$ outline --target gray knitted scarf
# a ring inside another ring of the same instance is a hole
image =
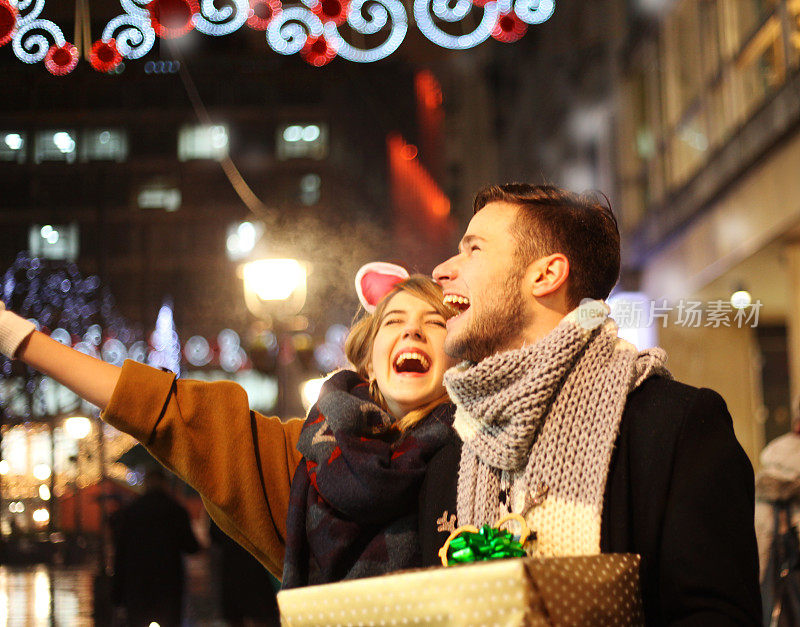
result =
[[[670,376],[664,366],[666,355],[660,348],[639,353],[633,345],[617,337],[617,326],[608,316],[608,307],[600,301],[588,301],[566,316],[556,328],[533,345],[493,355],[476,364],[465,362],[445,373],[445,384],[457,408],[454,426],[464,442],[458,481],[458,524],[489,524],[508,511],[522,514],[539,537],[528,552],[534,555],[575,555],[599,553],[602,500],[613,449],[628,393],[651,375]]]

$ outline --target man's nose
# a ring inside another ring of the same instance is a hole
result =
[[[455,266],[454,261],[455,257],[451,257],[451,258],[443,262],[435,267],[432,273],[434,280],[439,283],[453,280],[455,277]]]

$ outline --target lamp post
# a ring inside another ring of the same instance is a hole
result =
[[[92,428],[92,423],[88,418],[81,416],[73,416],[65,420],[64,425],[67,434],[75,440],[77,444],[77,448],[75,460],[75,485],[73,511],[74,516],[75,532],[78,536],[82,531],[82,504],[81,491],[79,483],[81,465],[80,460],[83,441],[91,432]]]
[[[291,336],[286,327],[286,322],[301,311],[306,299],[308,266],[304,263],[294,259],[284,258],[280,259],[262,259],[243,264],[241,271],[243,282],[245,303],[249,311],[261,320],[271,320],[279,342],[279,351],[277,363],[278,387],[277,412],[281,418],[288,418],[290,412],[302,413],[302,406],[297,399],[287,397],[297,387],[290,384],[289,367],[293,350],[290,344]]]

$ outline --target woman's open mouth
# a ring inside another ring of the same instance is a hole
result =
[[[395,358],[393,364],[394,371],[399,374],[425,374],[430,370],[431,364],[431,358],[423,352],[418,350],[403,350]]]

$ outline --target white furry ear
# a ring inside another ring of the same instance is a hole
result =
[[[370,262],[361,267],[355,276],[355,286],[360,302],[366,311],[373,313],[378,303],[400,282],[410,277],[406,269],[398,265],[385,262]]]

